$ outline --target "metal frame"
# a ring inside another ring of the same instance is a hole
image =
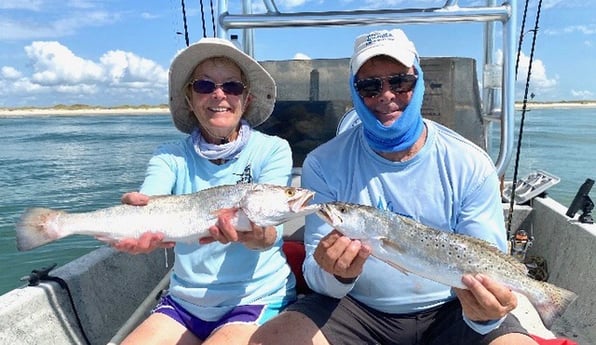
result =
[[[228,0],[219,0],[218,5],[218,20],[217,37],[227,38],[229,29],[243,29],[243,45],[245,52],[254,57],[253,29],[261,28],[308,27],[335,26],[364,26],[386,24],[428,24],[474,22],[485,22],[484,58],[483,67],[494,68],[494,24],[501,21],[503,34],[502,45],[503,57],[500,87],[483,87],[483,115],[487,123],[500,122],[500,138],[499,153],[495,163],[499,176],[504,174],[511,157],[513,145],[515,98],[515,73],[514,69],[516,33],[515,27],[516,19],[517,0],[511,0],[498,6],[494,0],[488,0],[485,7],[460,7],[457,0],[447,0],[442,7],[369,10],[281,13],[278,9],[273,0],[263,0],[267,13],[252,14],[251,0],[243,0],[243,14],[229,14]]]

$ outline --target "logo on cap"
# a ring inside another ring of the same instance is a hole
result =
[[[365,42],[365,46],[367,46],[376,43],[380,41],[385,41],[392,40],[390,41],[396,40],[391,32],[371,32],[367,37]]]

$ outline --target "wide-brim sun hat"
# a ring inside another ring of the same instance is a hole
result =
[[[394,29],[392,30],[385,30],[375,31],[358,36],[355,41],[353,54],[350,63],[352,74],[355,75],[364,63],[373,57],[381,55],[386,55],[391,57],[398,61],[407,67],[411,67],[418,58],[418,54],[414,45],[408,38],[404,32],[400,29]]]
[[[207,59],[215,57],[226,57],[235,62],[243,72],[248,82],[248,92],[252,95],[252,99],[243,116],[253,128],[267,120],[273,111],[276,97],[276,85],[274,80],[268,72],[255,60],[250,56],[237,48],[229,40],[218,38],[203,38],[196,43],[183,50],[174,58],[169,71],[169,107],[176,128],[185,133],[191,133],[199,124],[194,114],[187,103],[185,90],[188,85],[192,73],[198,64]]]

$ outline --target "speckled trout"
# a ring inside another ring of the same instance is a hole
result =
[[[110,242],[125,238],[137,238],[147,231],[164,233],[164,241],[196,243],[201,238],[209,235],[208,228],[216,223],[218,215],[227,212],[231,217],[232,223],[238,231],[251,231],[249,220],[260,226],[272,226],[281,224],[291,219],[315,212],[317,208],[306,205],[315,194],[307,189],[264,184],[238,184],[214,187],[190,194],[180,195],[152,196],[146,206],[119,205],[88,212],[74,213],[44,208],[32,208],[25,211],[16,225],[17,248],[22,252],[74,234],[93,236],[103,241]]]
[[[465,288],[461,280],[464,274],[483,274],[511,289],[526,296],[536,309],[546,327],[550,328],[555,320],[562,315],[571,302],[577,298],[576,294],[548,283],[538,281],[528,277],[526,266],[487,242],[476,238],[433,229],[409,218],[387,211],[381,210],[368,206],[338,202],[320,204],[318,215],[330,225],[352,239],[358,239],[372,248],[372,255],[405,273],[412,273],[452,287]]]

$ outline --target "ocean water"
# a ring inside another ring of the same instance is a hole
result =
[[[0,241],[0,294],[22,285],[19,279],[34,270],[54,264],[61,265],[105,244],[87,236],[75,236],[26,252],[18,252],[16,248],[14,223],[27,207],[48,207],[76,212],[87,211],[119,204],[121,195],[128,191],[138,190],[143,180],[147,162],[156,146],[162,142],[181,137],[182,133],[175,129],[169,115],[128,115],[124,116],[87,115],[79,116],[8,117],[0,119]]]
[[[547,190],[548,195],[568,207],[580,187],[588,177],[596,181],[596,108],[566,108],[564,109],[537,109],[527,110],[525,116],[523,135],[519,152],[518,179],[526,176],[536,170],[542,170],[560,178],[560,182]],[[516,159],[521,112],[517,112],[515,129],[513,154],[506,173],[506,180],[513,180]],[[495,161],[497,154],[498,141],[494,140],[490,152]],[[591,199],[596,200],[596,187],[591,192]],[[494,129],[492,133],[499,133]]]
[[[73,236],[27,252],[17,252],[15,242],[15,222],[27,207],[46,207],[69,210],[74,212],[87,211],[119,204],[122,193],[138,189],[143,179],[147,162],[158,143],[183,137],[174,127],[169,115],[156,115],[7,117],[0,120],[0,294],[25,284],[19,279],[34,270],[54,264],[62,265],[105,244],[87,236]],[[584,109],[540,109],[527,112],[520,156],[519,177],[524,176],[539,168],[561,178],[561,182],[548,190],[549,195],[566,205],[570,203],[580,185],[588,178],[596,179],[596,108]],[[514,156],[508,169],[507,178],[512,179]],[[592,191],[592,198],[596,200],[596,191]],[[491,156],[496,157],[496,152],[491,152]]]

